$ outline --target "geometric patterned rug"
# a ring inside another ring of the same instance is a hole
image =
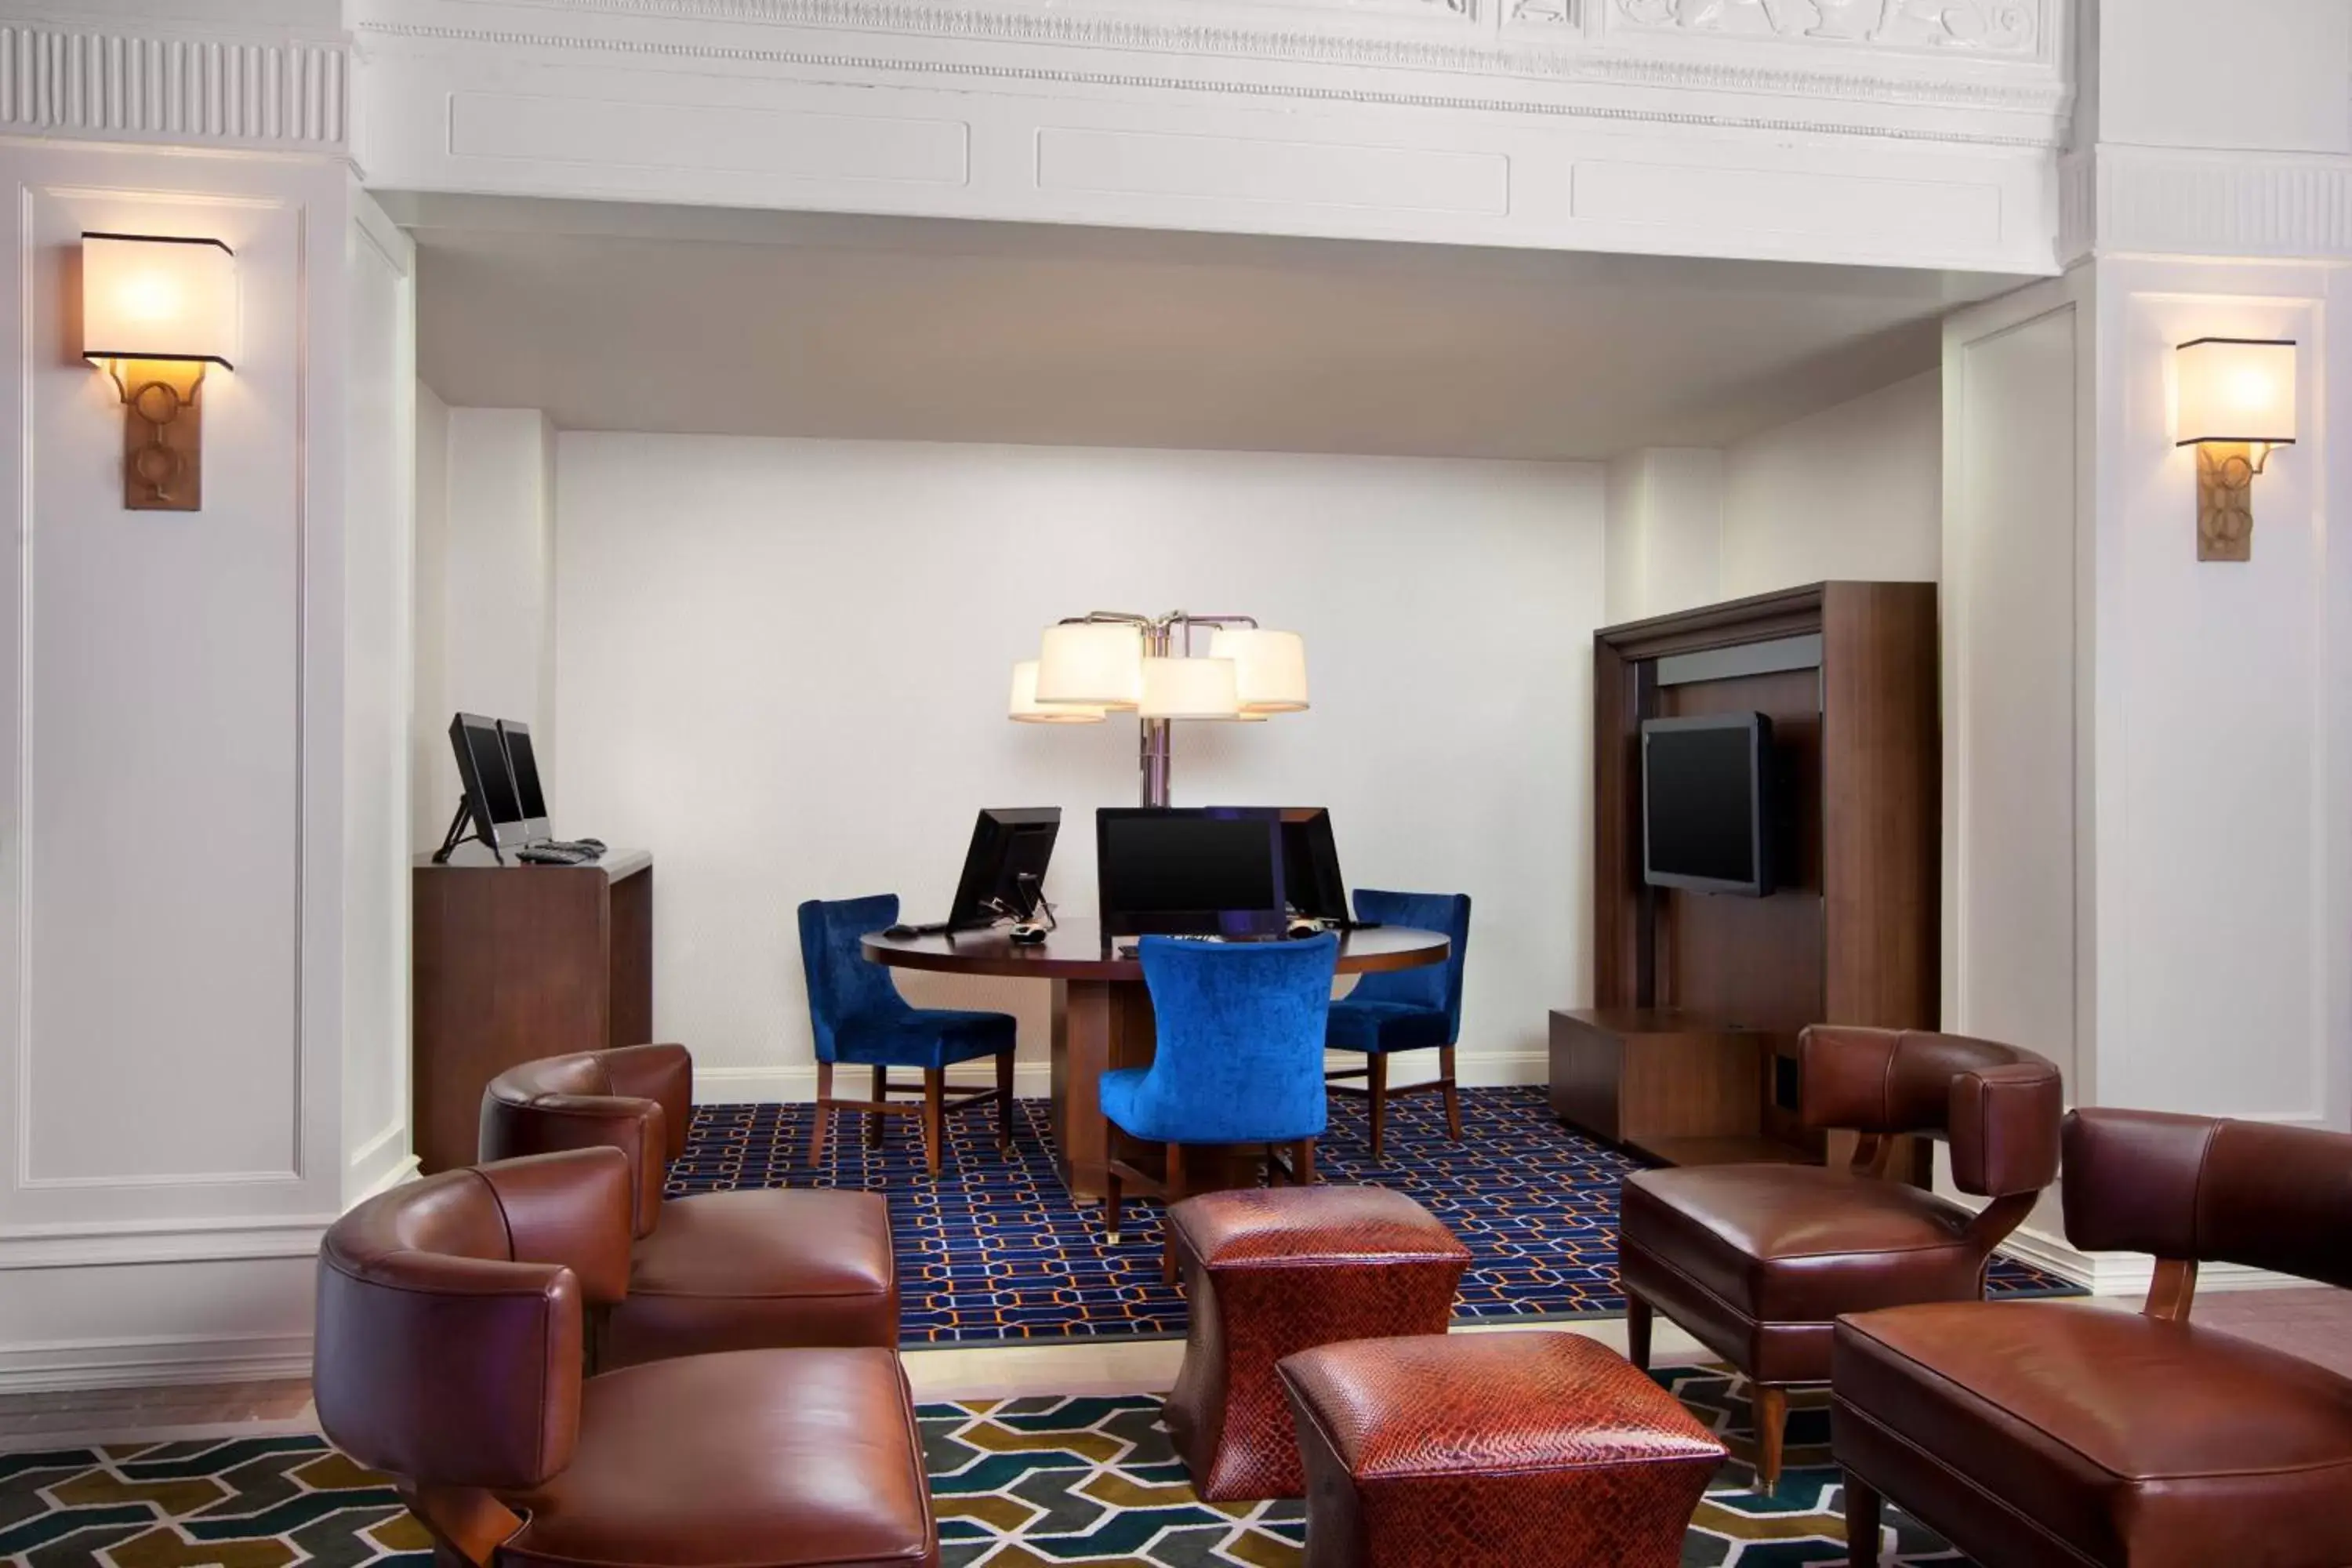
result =
[[[1158,1421],[1157,1398],[1034,1398],[920,1406],[919,1413],[945,1568],[1035,1568],[1047,1563],[1165,1568],[1296,1568],[1304,1531],[1300,1503],[1201,1504]],[[429,1542],[384,1483],[313,1437],[286,1436],[0,1455],[0,1560],[31,1568],[287,1568],[298,1564],[430,1568]],[[1818,1398],[1795,1400],[1781,1489],[1769,1502],[1753,1497],[1744,1456],[1753,1448],[1748,1402],[1735,1378],[1717,1369],[1662,1369],[1658,1377],[1734,1449],[1685,1534],[1685,1568],[1788,1568],[1844,1562],[1839,1474],[1826,1464],[1827,1419]],[[1893,1563],[1955,1568],[1965,1561],[1899,1510],[1888,1509]]]
[[[889,1200],[901,1288],[903,1344],[1182,1334],[1187,1321],[1181,1292],[1160,1280],[1160,1206],[1152,1198],[1130,1201],[1119,1247],[1108,1244],[1098,1205],[1079,1205],[1052,1168],[1047,1102],[1019,1101],[1013,1156],[996,1153],[992,1111],[949,1118],[949,1149],[937,1184],[925,1173],[919,1137],[900,1124],[879,1151],[863,1145],[856,1118],[842,1116],[822,1168],[804,1163],[812,1106],[772,1103],[698,1106],[685,1154],[671,1166],[671,1194],[734,1188],[810,1186],[878,1191]],[[1336,1096],[1317,1158],[1318,1180],[1392,1187],[1420,1201],[1469,1246],[1475,1257],[1456,1304],[1457,1319],[1532,1321],[1622,1314],[1616,1271],[1618,1184],[1639,1163],[1561,1124],[1539,1086],[1463,1089],[1464,1141],[1449,1142],[1436,1096],[1414,1096],[1391,1102],[1384,1163],[1370,1159],[1365,1104]],[[1993,1297],[2070,1293],[2066,1284],[2009,1258],[1997,1257],[1988,1280]]]

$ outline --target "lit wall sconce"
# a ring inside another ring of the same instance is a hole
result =
[[[238,316],[234,253],[215,239],[86,232],[82,236],[83,356],[110,373],[124,406],[124,507],[132,510],[198,510],[201,504],[201,416],[197,392],[210,365],[231,369]]]
[[[2296,346],[2294,341],[2205,338],[2180,344],[2177,351],[2177,444],[2198,448],[2199,560],[2241,562],[2251,560],[2252,479],[2264,469],[2272,448],[2294,443],[2297,435]]]

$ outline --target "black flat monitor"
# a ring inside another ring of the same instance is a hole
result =
[[[499,720],[496,724],[508,755],[527,845],[547,841],[551,836],[550,816],[536,762],[529,725],[520,721]]]
[[[1283,808],[1280,812],[1285,895],[1291,908],[1305,918],[1339,925],[1350,924],[1352,918],[1341,872],[1328,809],[1318,808]]]
[[[1043,884],[1058,831],[1060,807],[983,808],[978,816],[946,927],[950,931],[983,929],[1006,917],[1020,920],[1031,918],[1043,902]]]
[[[1287,923],[1284,888],[1281,816],[1275,808],[1214,807],[1207,808],[1100,808],[1097,812],[1098,900],[1104,940],[1121,935],[1166,934],[1280,937]]]
[[[520,847],[528,842],[520,801],[507,751],[495,721],[461,711],[455,716],[449,730],[467,805],[479,837],[496,850]]]
[[[1645,721],[1642,725],[1643,878],[1652,886],[1762,897],[1773,892],[1771,721],[1761,712],[1748,712]]]

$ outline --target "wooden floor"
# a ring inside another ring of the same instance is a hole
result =
[[[316,1430],[307,1380],[278,1382],[182,1385],[0,1395],[0,1451]],[[1181,1342],[1163,1340],[950,1348],[908,1352],[904,1360],[918,1401],[1003,1397],[1027,1394],[1128,1394],[1167,1389],[1175,1375]],[[2352,1291],[2316,1288],[2206,1294],[2195,1305],[2197,1322],[2284,1350],[2352,1377]],[[1660,1363],[1706,1359],[1703,1349],[1661,1320],[1655,1347]],[[1622,1322],[1577,1324],[1576,1331],[1622,1350]],[[1457,1327],[1456,1332],[1510,1331],[1507,1322]],[[2109,1298],[2088,1307],[2130,1310],[2136,1303]]]

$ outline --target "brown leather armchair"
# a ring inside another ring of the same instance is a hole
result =
[[[667,1361],[586,1378],[581,1371],[585,1309],[624,1300],[630,1268],[632,1172],[623,1153],[594,1148],[439,1173],[364,1202],[333,1224],[320,1246],[313,1386],[325,1434],[353,1458],[391,1474],[404,1501],[437,1541],[439,1560],[486,1568],[937,1568],[938,1549],[910,1396],[895,1351],[874,1348],[745,1351]]]
[[[1861,1133],[1851,1169],[1752,1163],[1649,1171],[1622,1183],[1620,1267],[1628,1306],[1629,1354],[1637,1365],[1648,1364],[1653,1311],[1663,1312],[1741,1371],[1755,1390],[1758,1489],[1769,1495],[1779,1482],[1789,1386],[1827,1381],[1834,1321],[1841,1313],[1915,1302],[1980,1299],[1986,1262],[2056,1173],[2062,1100],[2058,1070],[2034,1053],[1992,1042],[1924,1032],[1814,1026],[1801,1037],[1801,1114],[1807,1128]],[[1990,1203],[1979,1212],[1884,1176],[1892,1137],[1909,1134],[1947,1138],[1955,1185]]]
[[[486,1162],[565,1149],[609,1146],[624,1151],[631,1163],[634,1244],[627,1295],[593,1323],[591,1361],[597,1371],[713,1351],[800,1346],[898,1345],[899,1304],[887,1202],[877,1194],[798,1189],[728,1191],[665,1201],[667,1165],[685,1150],[692,1101],[692,1058],[685,1047],[663,1043],[578,1053],[520,1064],[490,1081],[483,1099],[478,1151]]]
[[[1896,1500],[1977,1561],[2010,1568],[2343,1568],[2352,1552],[2352,1381],[2292,1355],[2189,1322],[2199,1262],[2228,1261],[2352,1288],[2352,1135],[2255,1123],[2118,1110],[2083,1110],[2065,1121],[2063,1199],[2067,1237],[2078,1248],[2154,1254],[2155,1279],[2140,1315],[2061,1301],[1943,1304],[1867,1312],[1839,1322],[1832,1356],[1832,1442],[1845,1472],[1852,1563],[1869,1568],[1879,1563],[1881,1496]]]

